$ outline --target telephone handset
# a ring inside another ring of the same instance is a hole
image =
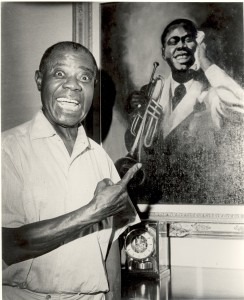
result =
[[[195,57],[195,62],[191,67],[190,69],[199,70],[200,66],[199,57],[199,45],[203,42],[205,35],[206,34],[202,31],[199,31],[198,30],[196,39],[197,43],[197,48],[194,55]]]

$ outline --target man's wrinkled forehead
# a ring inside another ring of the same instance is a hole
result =
[[[55,65],[62,64],[65,59],[68,58],[76,58],[76,59],[81,61],[82,64],[82,62],[86,62],[90,67],[91,71],[93,71],[95,75],[96,71],[96,67],[93,61],[92,57],[89,53],[82,49],[74,49],[70,47],[66,47],[66,48],[59,49],[54,49],[50,55],[49,56],[46,62],[46,68],[50,69],[54,67]]]

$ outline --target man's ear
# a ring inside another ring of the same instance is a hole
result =
[[[94,86],[95,88],[98,82],[98,79],[96,78],[94,81]]]
[[[38,90],[40,91],[41,90],[42,82],[42,76],[43,76],[41,71],[37,70],[35,73],[35,79],[37,86]]]
[[[162,52],[161,51],[163,59],[165,60],[165,48],[163,47],[161,48]]]

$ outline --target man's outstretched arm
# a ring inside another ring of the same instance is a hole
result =
[[[128,204],[127,184],[141,166],[138,164],[133,166],[117,184],[113,184],[110,179],[104,179],[98,183],[93,199],[86,205],[76,210],[64,215],[51,219],[36,222],[22,226],[18,228],[3,228],[2,235],[3,259],[5,263],[9,265],[23,261],[28,259],[37,257],[53,250],[59,247],[64,243],[66,239],[78,236],[80,232],[85,230],[94,224],[108,217],[118,214],[127,208]]]

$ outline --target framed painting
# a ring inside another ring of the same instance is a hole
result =
[[[131,189],[131,197],[139,204],[244,205],[244,167],[243,152],[244,148],[243,125],[243,105],[242,86],[243,54],[242,3],[150,3],[146,2],[130,3],[105,3],[101,5],[102,27],[101,46],[101,63],[103,72],[109,79],[116,93],[111,93],[102,104],[102,110],[106,111],[108,116],[107,106],[113,106],[111,122],[107,135],[103,136],[103,143],[118,166],[122,174],[134,160],[142,163],[144,173],[138,181]],[[195,33],[190,33],[190,29],[184,30],[189,34],[195,34],[188,43],[183,39],[174,47],[170,34],[174,34],[174,44],[179,37],[177,23],[180,19],[183,24],[186,19],[193,24]],[[189,89],[177,108],[173,111],[170,97],[173,98],[173,84],[177,85],[181,80]],[[203,64],[205,54],[211,67],[206,71]],[[195,83],[201,85],[198,92],[193,87]],[[166,25],[176,21],[169,30]],[[103,91],[113,90],[107,86]],[[157,78],[161,78],[159,86]],[[179,66],[174,66],[175,61]],[[227,77],[229,83],[225,82]]]
[[[102,3],[97,15],[94,19],[94,3],[73,3],[73,39],[82,43],[92,51],[95,31],[98,25],[100,34],[98,47],[100,68],[100,84],[99,97],[91,113],[90,122],[87,126],[94,138],[94,132],[99,132],[98,138],[115,163],[121,158],[127,157],[135,140],[128,141],[127,134],[135,120],[130,113],[131,108],[129,101],[132,92],[138,91],[152,79],[154,62],[158,62],[155,77],[160,74],[165,79],[170,73],[169,66],[162,56],[161,36],[165,26],[176,18],[189,19],[194,22],[199,30],[203,31],[210,59],[232,78],[239,86],[243,86],[242,69],[243,65],[242,48],[242,3],[180,3],[181,9],[174,3]],[[155,149],[143,150],[146,158],[142,163],[148,165],[146,169],[146,175],[152,179],[149,186],[142,185],[137,188],[130,188],[131,198],[141,211],[143,216],[155,219],[182,222],[188,222],[242,224],[244,219],[243,152],[243,136],[238,126],[237,133],[233,139],[226,139],[226,144],[213,154],[210,150],[211,139],[206,140],[206,146],[202,146],[196,150],[193,146],[197,139],[193,139],[189,145],[179,145],[186,148],[183,156],[169,158],[179,162],[177,170],[170,169],[170,174],[161,172],[165,166],[165,160],[169,153],[157,152],[154,159]],[[228,234],[239,234],[243,232],[243,227],[231,225],[221,230]],[[182,134],[183,138],[189,134],[189,124],[187,123]],[[177,147],[176,134],[171,143],[172,148]],[[181,168],[185,164],[190,174],[185,174]],[[203,165],[197,161],[199,157],[208,164]],[[168,184],[162,188],[162,177]],[[201,153],[206,149],[210,151],[205,156]],[[160,145],[159,149],[165,151],[164,146]],[[138,111],[139,118],[145,116]],[[194,117],[202,118],[201,113]],[[223,136],[227,135],[229,131],[224,131]],[[203,134],[208,135],[208,128]]]

